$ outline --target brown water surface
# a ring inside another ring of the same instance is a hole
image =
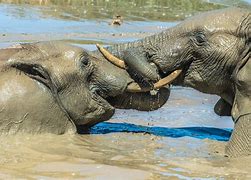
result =
[[[47,134],[37,135],[20,134],[15,136],[0,136],[0,179],[247,179],[251,179],[250,157],[231,159],[224,156],[224,148],[230,135],[233,124],[230,117],[220,117],[214,114],[213,107],[219,97],[203,94],[189,88],[173,87],[171,97],[165,106],[156,111],[150,112],[141,112],[133,110],[117,110],[115,115],[110,121],[99,124],[92,128],[89,135],[76,135],[72,134],[58,135]],[[5,47],[16,43],[49,40],[56,40],[65,41],[92,50],[97,42],[107,44],[130,41],[147,36],[173,26],[183,19],[199,12],[231,6],[250,6],[250,1],[235,1],[214,0],[210,1],[196,0],[183,1],[179,0],[160,0],[156,1],[148,0],[144,1],[136,0],[124,1],[106,0],[102,1],[58,0],[0,0],[0,47]],[[115,14],[123,15],[124,21],[121,27],[108,25]]]

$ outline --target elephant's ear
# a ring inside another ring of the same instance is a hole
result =
[[[244,58],[238,63],[234,72],[235,88],[235,97],[232,110],[232,115],[235,121],[242,115],[251,114],[251,61],[250,52],[248,52]]]
[[[5,63],[10,57],[22,50],[22,46],[20,45],[16,45],[14,46],[9,47],[2,49],[0,49],[0,61],[1,63]]]
[[[232,116],[235,123],[233,132],[229,141],[226,147],[226,153],[230,156],[234,157],[241,156],[246,156],[251,155],[251,59],[248,53],[238,66],[235,72],[235,97],[232,109]]]
[[[35,43],[33,44],[21,44],[19,48],[17,50],[16,48],[8,50],[8,54],[13,52],[15,54],[13,54],[8,57],[6,56],[8,59],[5,64],[9,67],[14,68],[22,72],[26,75],[33,79],[34,79],[46,85],[46,86],[50,88],[50,82],[49,84],[50,79],[48,71],[43,67],[43,63],[42,58],[43,60],[44,56]]]
[[[22,63],[31,64],[35,64],[35,63],[40,61],[43,56],[43,54],[42,52],[37,45],[37,43],[28,43],[26,44],[20,44],[20,49],[15,54],[11,55],[7,62],[8,65],[12,65],[16,63]]]
[[[235,85],[235,97],[232,110],[232,115],[235,121],[236,120],[241,116],[247,114],[251,114],[251,59],[250,54],[251,56],[250,48],[248,48],[244,54],[243,58],[240,59],[242,59],[237,65],[233,75],[234,75]]]

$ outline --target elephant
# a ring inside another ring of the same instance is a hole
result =
[[[251,75],[251,61],[250,57],[251,41],[251,15],[250,10],[234,7],[201,13],[189,18],[173,27],[148,37],[131,42],[116,44],[104,48],[98,45],[98,49],[96,53],[105,58],[122,69],[126,69],[135,81],[128,85],[128,89],[135,92],[157,91],[163,87],[159,85],[169,74],[176,73],[176,77],[169,82],[169,84],[190,87],[205,93],[218,95],[220,98],[215,107],[215,112],[220,115],[231,115],[234,122],[234,129],[226,148],[226,154],[232,157],[251,155]]]
[[[78,132],[81,133],[84,129],[92,126],[99,122],[108,120],[114,113],[115,108],[111,105],[114,101],[113,97],[121,96],[117,105],[118,107],[131,108],[142,110],[151,110],[156,109],[165,103],[169,95],[169,89],[165,88],[159,93],[153,96],[148,92],[138,94],[127,92],[127,85],[134,81],[125,70],[120,69],[109,62],[101,59],[91,52],[76,46],[56,41],[40,42],[22,44],[0,50],[0,134],[4,134],[29,133],[33,134],[42,133],[48,133],[61,134],[69,132],[74,133]]]

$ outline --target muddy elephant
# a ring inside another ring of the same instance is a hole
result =
[[[134,94],[127,91],[127,85],[133,81],[126,71],[115,66],[106,60],[99,59],[95,57],[95,53],[89,52],[81,48],[59,42],[39,42],[37,43],[23,44],[10,48],[0,49],[0,134],[14,134],[19,132],[32,133],[50,133],[61,134],[67,132],[80,132],[82,128],[89,127],[99,122],[108,120],[114,113],[114,107],[109,103],[109,99],[113,97],[120,96],[118,107],[139,109],[140,110],[152,110],[157,108],[164,104],[169,94],[169,89],[164,89],[154,97],[149,93]]]
[[[139,83],[143,81],[144,83],[138,84],[132,83],[128,88],[136,92],[147,91],[160,88],[158,85],[166,76],[172,73],[176,73],[177,78],[171,84],[191,87],[205,93],[215,94],[221,97],[214,110],[219,114],[224,115],[231,114],[235,124],[233,132],[226,148],[226,153],[231,156],[251,155],[251,61],[250,57],[251,41],[251,14],[249,10],[237,8],[229,8],[221,10],[217,10],[200,14],[186,20],[174,27],[166,30],[158,34],[133,42],[118,44],[111,46],[106,49],[98,46],[101,54],[119,67],[128,69],[134,79]]]

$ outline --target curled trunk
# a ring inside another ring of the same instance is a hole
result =
[[[111,102],[111,105],[117,108],[126,109],[135,109],[143,111],[150,111],[155,110],[163,106],[168,99],[170,94],[170,92],[169,88],[162,88],[155,94],[151,94],[151,92],[130,93],[125,93],[119,96],[113,97],[111,97],[107,99],[110,104]]]

